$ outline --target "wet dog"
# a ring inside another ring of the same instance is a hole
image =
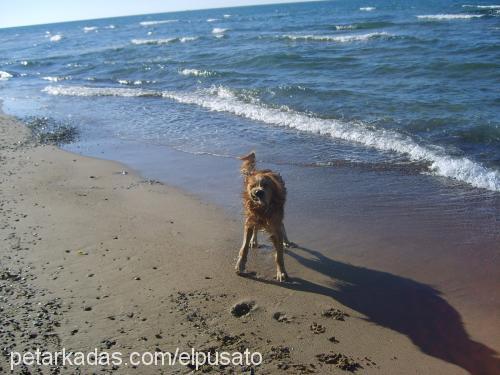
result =
[[[270,170],[257,170],[256,166],[255,153],[252,152],[246,156],[239,158],[243,161],[240,170],[244,178],[243,201],[245,220],[244,226],[243,243],[241,247],[236,265],[236,272],[240,274],[244,273],[249,247],[258,247],[257,236],[257,232],[262,229],[269,234],[275,251],[275,259],[277,270],[276,279],[281,282],[286,281],[288,277],[284,265],[284,247],[289,247],[295,245],[288,240],[283,222],[284,216],[284,209],[286,198],[286,191],[285,184],[281,176],[277,173]]]

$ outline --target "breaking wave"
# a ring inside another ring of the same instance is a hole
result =
[[[442,147],[434,145],[423,145],[408,136],[395,131],[370,127],[361,122],[351,122],[332,119],[324,119],[285,108],[275,108],[264,105],[255,100],[249,102],[241,98],[233,91],[224,87],[214,87],[208,90],[193,92],[158,91],[126,88],[94,88],[78,86],[48,86],[43,91],[52,95],[90,96],[161,97],[176,101],[180,103],[196,105],[212,111],[230,113],[238,116],[272,125],[293,128],[301,131],[329,136],[333,138],[355,143],[384,152],[393,152],[404,155],[413,161],[420,162],[427,162],[430,166],[430,171],[436,175],[455,179],[469,184],[475,187],[487,189],[494,191],[500,191],[500,172],[485,167],[465,157],[457,157],[448,155]]]
[[[229,30],[226,28],[213,28],[212,33],[215,34],[220,34],[224,33]]]
[[[60,42],[58,41],[62,40],[63,36],[61,34],[58,34],[50,36],[49,40],[52,42]]]
[[[337,42],[342,43],[358,41],[366,41],[371,39],[388,37],[392,37],[393,35],[386,32],[375,32],[373,33],[360,34],[348,35],[283,35],[282,38],[291,40],[296,41],[318,41]]]
[[[186,76],[197,76],[206,77],[210,76],[215,75],[215,73],[210,71],[194,69],[184,69],[180,71],[179,70],[179,74]]]
[[[12,74],[9,73],[4,71],[0,71],[0,80],[7,80],[13,77]]]
[[[473,14],[437,14],[433,15],[417,15],[418,20],[419,19],[430,20],[464,20],[483,17],[483,15]]]
[[[175,42],[179,42],[183,43],[196,40],[199,37],[173,37],[175,38],[153,39],[133,39],[132,38],[131,43],[137,45],[160,45],[167,44]]]

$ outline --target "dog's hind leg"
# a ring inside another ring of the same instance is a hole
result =
[[[257,248],[259,247],[258,240],[258,231],[257,227],[254,227],[253,229],[252,236],[250,242],[250,247],[253,248]]]
[[[243,242],[241,247],[239,253],[237,261],[235,268],[237,274],[240,274],[244,272],[247,259],[248,252],[251,238],[253,230],[253,226],[248,225],[248,223],[245,223],[244,230],[243,238]]]
[[[296,247],[297,245],[293,242],[289,241],[285,228],[284,223],[282,223],[281,228],[283,241],[283,245],[285,248]]]
[[[285,282],[288,278],[286,271],[285,272],[284,259],[283,238],[281,229],[271,235],[271,239],[275,249],[275,259],[277,270],[276,279],[280,282]]]

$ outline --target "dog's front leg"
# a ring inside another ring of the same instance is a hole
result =
[[[283,236],[280,230],[270,236],[273,243],[275,250],[275,259],[277,270],[277,274],[276,279],[280,282],[285,282],[288,278],[287,274],[285,270],[284,261]]]
[[[253,230],[251,239],[250,243],[250,247],[253,248],[257,248],[259,247],[258,240],[258,231],[257,227],[254,227]]]
[[[253,226],[248,225],[248,223],[245,223],[244,230],[243,238],[243,242],[241,248],[239,252],[238,259],[235,267],[237,275],[238,274],[240,274],[244,272],[247,259],[248,252],[251,238],[253,230]]]

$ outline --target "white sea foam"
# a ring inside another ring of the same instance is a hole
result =
[[[468,183],[473,186],[496,191],[500,191],[500,173],[489,169],[466,158],[458,158],[447,155],[444,150],[423,146],[406,136],[393,131],[372,129],[361,123],[344,122],[339,120],[315,118],[303,113],[267,107],[254,103],[240,101],[228,88],[220,87],[212,89],[209,93],[186,93],[164,92],[162,96],[187,104],[195,104],[213,111],[228,112],[243,117],[273,125],[294,128],[302,131],[328,135],[334,138],[358,143],[383,151],[390,151],[408,155],[409,158],[415,161],[427,161],[431,163],[431,168],[434,173],[441,176],[452,178]]]
[[[362,11],[372,11],[376,9],[375,7],[360,7],[359,10]]]
[[[104,27],[107,29],[115,29],[115,25],[111,25],[113,24],[106,26]]]
[[[96,26],[89,26],[87,27],[83,27],[83,31],[86,33],[93,31],[97,31],[98,29],[98,27]]]
[[[323,41],[344,43],[348,42],[361,41],[365,41],[376,38],[388,37],[392,37],[393,35],[386,32],[376,32],[372,33],[361,34],[343,35],[283,35],[282,38],[298,41],[302,40],[305,41]]]
[[[58,42],[64,37],[60,34],[58,34],[50,36],[49,40],[52,42]]]
[[[145,26],[149,26],[161,24],[174,23],[179,21],[176,19],[169,19],[171,20],[167,20],[149,21],[144,21],[140,22],[140,25]]]
[[[432,20],[464,20],[468,19],[479,18],[483,16],[484,15],[470,14],[436,14],[434,15],[417,15],[418,20],[419,19]]]
[[[352,25],[336,25],[335,28],[337,30],[350,30],[356,28]]]
[[[155,91],[131,88],[98,87],[72,86],[47,86],[42,91],[48,94],[52,95],[75,96],[89,97],[96,96],[108,96],[131,97],[161,97],[163,93]]]
[[[126,85],[139,85],[143,84],[143,81],[139,80],[128,80],[120,79],[116,81],[118,82],[118,83]],[[149,82],[148,80],[147,82]]]
[[[0,80],[7,80],[13,77],[12,74],[9,73],[4,71],[0,71]]]
[[[462,5],[462,7],[467,8],[487,9],[500,9],[500,5],[472,5],[464,4],[466,5]]]
[[[131,43],[137,45],[160,45],[167,44],[175,42],[179,42],[183,43],[196,40],[199,38],[197,37],[173,37],[175,38],[153,39],[133,39],[132,38]]]
[[[210,19],[205,20],[210,23],[213,22],[219,21],[219,19],[213,18],[208,18]]]
[[[225,18],[229,18],[232,16],[229,14],[224,14],[223,17]]]
[[[179,74],[186,76],[200,76],[205,77],[212,76],[214,73],[210,71],[194,69],[184,69],[180,71],[179,70]]]
[[[215,34],[222,34],[229,30],[226,28],[213,28],[212,33]]]
[[[52,82],[57,82],[69,79],[69,77],[51,76],[46,76],[41,78],[44,80],[46,80]]]
[[[301,131],[331,136],[333,138],[360,144],[380,151],[391,152],[407,155],[412,161],[429,162],[432,172],[436,175],[455,179],[469,184],[473,186],[500,192],[500,172],[485,167],[465,157],[455,157],[448,155],[443,148],[436,146],[427,146],[418,143],[410,137],[394,131],[369,127],[360,122],[349,122],[332,119],[321,119],[285,108],[273,108],[265,106],[257,102],[248,102],[240,100],[234,92],[224,87],[215,87],[209,90],[194,92],[179,92],[167,91],[163,92],[138,89],[114,88],[93,88],[78,86],[48,86],[43,91],[52,95],[93,96],[122,96],[126,97],[143,96],[149,96],[162,97],[186,104],[196,105],[212,111],[231,113],[238,116],[272,125],[293,128]]]
[[[166,38],[164,39],[132,39],[131,42],[132,44],[139,45],[155,44],[158,45],[167,44],[173,42],[177,40],[177,38]]]
[[[178,39],[180,40],[179,41],[183,43],[191,41],[194,41],[198,39],[198,37],[182,37]]]

